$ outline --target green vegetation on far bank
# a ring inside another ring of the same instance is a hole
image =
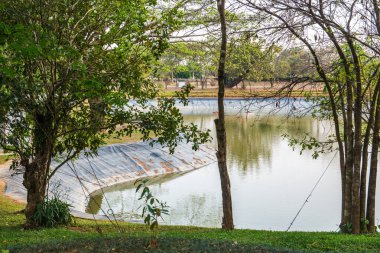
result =
[[[251,91],[248,89],[225,89],[225,98],[243,98],[266,97],[307,97],[326,96],[326,93],[319,91],[310,91],[306,92],[298,91],[293,91],[289,93],[285,92],[280,93],[273,90],[259,90]],[[189,97],[200,98],[216,98],[218,90],[216,89],[195,89],[190,92]],[[176,90],[163,90],[159,93],[161,97],[174,97]]]
[[[156,252],[377,252],[380,248],[380,235],[350,235],[328,232],[279,232],[237,229],[230,232],[214,228],[207,228],[176,226],[159,226],[159,248]],[[94,221],[79,219],[75,219],[75,224],[69,227],[33,230],[23,230],[21,225],[25,222],[24,214],[16,213],[25,207],[0,194],[0,250],[9,250],[10,253],[15,252],[146,252],[145,247],[150,239],[145,225],[121,222],[117,223],[124,232],[120,233],[109,221]]]
[[[141,141],[141,140],[143,136],[142,134],[138,132],[134,132],[131,136],[121,136],[119,137],[115,135],[115,134],[104,140],[106,146],[107,145],[116,144],[130,142],[137,142]]]

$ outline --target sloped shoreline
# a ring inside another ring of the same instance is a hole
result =
[[[192,150],[191,144],[180,143],[176,149],[175,154],[170,154],[167,149],[159,145],[150,146],[149,143],[140,142],[109,145],[99,148],[97,156],[87,157],[82,153],[77,160],[68,163],[61,167],[51,179],[48,194],[58,194],[60,198],[72,205],[72,214],[76,217],[89,219],[93,218],[98,219],[107,219],[107,217],[98,215],[87,214],[85,211],[91,194],[100,190],[103,188],[133,181],[142,178],[156,177],[174,173],[183,173],[200,168],[215,162],[214,150],[206,145],[202,145],[198,151]],[[26,201],[26,190],[22,184],[22,175],[16,175],[12,176],[10,171],[3,168],[0,172],[0,177],[6,182],[6,187],[4,195],[9,197],[14,200],[25,203]],[[53,162],[52,167],[58,163]]]

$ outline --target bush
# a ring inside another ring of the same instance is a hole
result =
[[[33,219],[35,223],[39,226],[53,228],[51,227],[56,227],[60,225],[67,225],[71,224],[72,220],[72,216],[71,216],[69,207],[72,206],[61,200],[56,196],[50,199],[47,196],[42,203],[38,205],[35,213]]]

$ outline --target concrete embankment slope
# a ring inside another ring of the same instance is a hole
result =
[[[190,144],[181,143],[176,149],[175,154],[171,155],[166,148],[164,148],[157,144],[152,147],[147,143],[140,142],[138,143],[129,143],[104,146],[99,149],[97,156],[87,157],[82,153],[77,160],[68,163],[63,166],[55,173],[50,182],[49,191],[49,195],[57,191],[61,193],[61,197],[73,206],[73,214],[79,216],[83,217],[88,203],[90,194],[102,188],[135,180],[141,178],[158,176],[173,173],[182,173],[203,167],[216,161],[213,149],[204,145],[197,151],[193,151]],[[5,195],[10,196],[11,198],[25,202],[26,198],[26,190],[22,184],[22,175],[11,175],[10,171],[4,169],[0,171],[0,179],[3,178],[7,184]],[[52,169],[58,164],[58,160],[52,163]]]

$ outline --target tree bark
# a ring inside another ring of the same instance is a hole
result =
[[[348,81],[347,86],[347,133],[343,133],[347,136],[347,141],[345,144],[347,152],[346,154],[345,175],[345,182],[344,211],[343,224],[341,224],[347,227],[344,229],[348,229],[348,225],[352,223],[352,190],[353,168],[353,141],[354,137],[353,128],[353,118],[352,99],[353,95],[352,94],[352,83]],[[350,232],[349,230],[344,232]]]
[[[342,141],[340,137],[340,130],[337,126],[338,121],[337,117],[334,117],[335,123],[335,130],[338,141],[340,165],[341,179],[341,190],[342,194],[341,201],[341,220],[340,227],[342,230],[346,229],[345,226],[348,222],[349,213],[346,209],[346,190],[346,165],[347,145],[343,145]],[[346,76],[350,77],[350,69],[348,61],[341,46],[338,41],[331,28],[324,13],[324,2],[319,0],[319,9],[318,11],[322,20],[322,21],[318,18],[314,12],[310,1],[309,4],[309,10],[314,20],[326,33],[329,37],[333,43],[343,64]],[[343,122],[343,133],[344,143],[347,144],[347,135],[348,131],[347,122],[347,116],[345,110],[342,108],[345,108],[344,89],[338,81],[337,86],[338,84],[339,100],[342,114]],[[347,80],[347,84],[352,82]],[[347,190],[351,193],[351,188]],[[337,107],[332,106],[332,110],[333,109]],[[333,102],[332,97],[329,98]]]
[[[367,180],[368,162],[369,158],[368,154],[368,150],[370,143],[371,132],[374,127],[374,120],[376,112],[376,102],[380,87],[380,78],[378,78],[377,83],[372,96],[371,99],[369,117],[367,124],[366,130],[363,143],[362,160],[361,182],[360,189],[360,214],[361,220],[366,221],[367,219],[366,211],[367,193]],[[362,226],[362,232],[364,233],[368,232],[367,226]]]
[[[230,181],[227,168],[226,157],[226,134],[224,114],[224,100],[225,78],[225,65],[227,45],[227,36],[225,14],[225,0],[217,0],[217,5],[220,18],[222,39],[221,44],[220,57],[219,61],[218,76],[218,119],[215,120],[216,130],[217,134],[218,150],[216,154],[218,162],[222,193],[223,203],[223,213],[222,228],[227,230],[231,230],[234,228],[232,208],[232,202],[230,186]]]
[[[354,137],[353,170],[352,193],[352,219],[353,229],[352,233],[359,234],[361,230],[360,211],[360,180],[361,172],[362,144],[362,138],[361,134],[362,128],[362,92],[361,73],[359,60],[356,51],[353,41],[349,38],[347,38],[348,43],[351,53],[353,60],[354,66],[354,70],[356,81],[356,85],[354,97],[355,97],[354,104]]]
[[[47,163],[35,161],[25,167],[25,170],[23,184],[27,191],[27,204],[25,209],[25,213],[26,219],[25,227],[32,228],[38,226],[34,222],[33,217],[36,211],[38,205],[43,202],[45,196],[46,190],[46,179]]]
[[[54,142],[51,132],[53,128],[53,116],[49,113],[43,114],[37,113],[35,117],[36,126],[33,132],[33,142],[35,145],[35,153],[30,162],[28,157],[22,158],[21,165],[25,168],[25,172],[23,176],[23,184],[27,191],[27,203],[25,211],[26,220],[25,227],[28,228],[32,228],[36,226],[33,220],[33,217],[36,211],[38,204],[42,203],[45,197],[50,166],[51,162],[53,142]]]
[[[378,158],[379,146],[380,138],[379,134],[380,128],[380,92],[377,99],[377,105],[375,119],[375,123],[373,131],[372,151],[371,155],[370,168],[369,183],[368,188],[367,211],[368,227],[368,232],[372,233],[376,232],[375,215],[376,193],[377,174]]]

